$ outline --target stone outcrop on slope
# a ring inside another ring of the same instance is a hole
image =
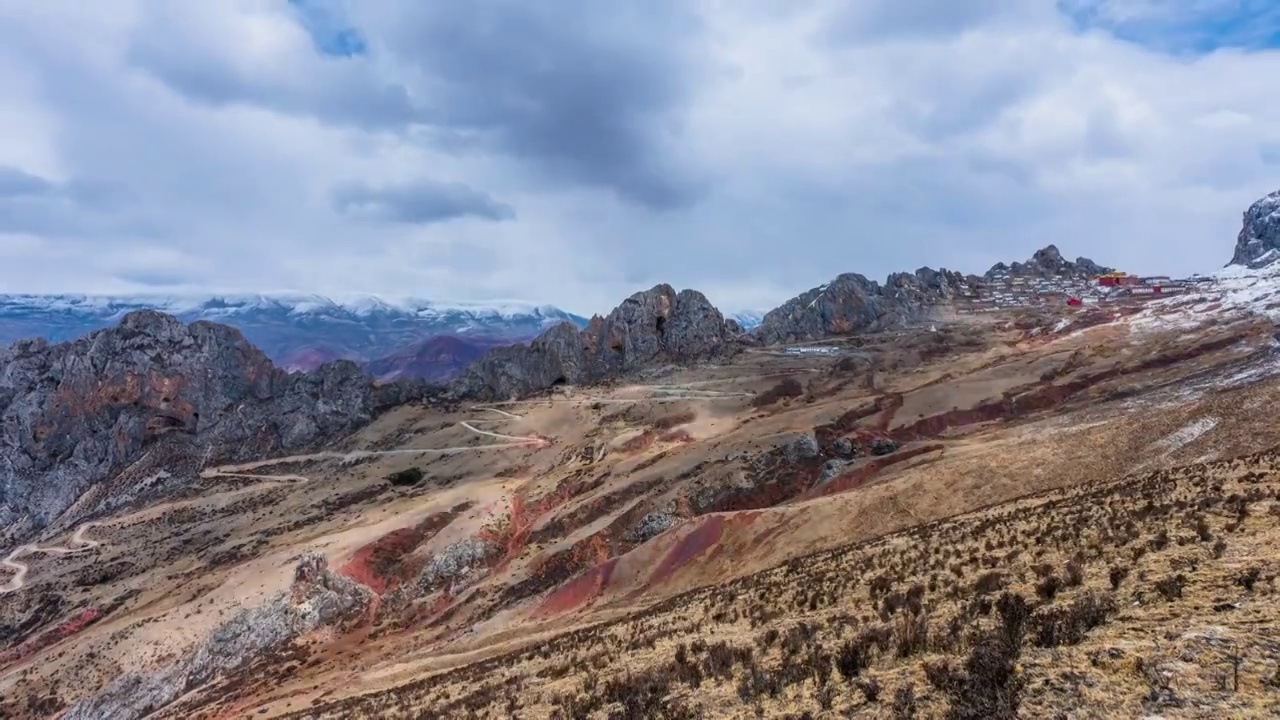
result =
[[[615,378],[661,362],[683,363],[711,357],[730,348],[737,329],[699,292],[690,289],[677,292],[669,285],[663,284],[631,296],[605,317],[595,316],[582,331],[567,322],[549,329],[529,344],[494,349],[468,367],[450,387],[457,396],[488,400],[526,397],[559,384],[590,384]]]
[[[178,435],[193,439],[211,462],[257,458],[286,449],[303,448],[358,428],[386,407],[429,395],[433,387],[419,381],[376,386],[353,362],[337,361],[308,374],[289,374],[277,368],[235,328],[203,321],[185,325],[175,318],[153,310],[128,313],[117,327],[97,331],[75,341],[53,345],[41,340],[21,341],[0,353],[0,527],[24,520],[39,528],[68,508],[91,487],[114,476],[167,436]]]
[[[1230,264],[1245,266],[1256,269],[1271,264],[1280,258],[1280,190],[1269,194],[1251,205],[1244,213],[1242,226]]]
[[[82,700],[68,710],[62,720],[136,720],[168,706],[184,694],[229,674],[248,667],[268,653],[315,629],[325,626],[335,626],[341,630],[366,617],[374,596],[370,589],[330,570],[324,556],[311,552],[300,559],[291,588],[274,596],[262,605],[243,610],[221,625],[202,643],[175,664],[159,672],[147,675],[130,674],[119,678],[97,695]]]

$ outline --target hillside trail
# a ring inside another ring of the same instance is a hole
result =
[[[310,478],[303,475],[266,475],[253,472],[271,466],[325,459],[336,459],[346,463],[371,457],[429,454],[451,454],[525,447],[543,447],[550,443],[547,439],[533,435],[523,436],[504,434],[476,428],[477,423],[522,420],[523,416],[501,409],[496,405],[542,404],[552,402],[617,404],[643,402],[704,401],[748,397],[754,397],[754,393],[700,390],[686,385],[645,386],[653,395],[640,398],[586,398],[564,401],[513,401],[494,403],[473,408],[498,414],[503,417],[460,421],[458,425],[469,432],[503,441],[485,445],[342,452],[326,451],[266,459],[240,464],[203,469],[198,478],[205,480],[228,478],[259,480],[261,484],[235,491],[239,493],[275,486],[311,482]],[[89,521],[76,528],[67,546],[41,547],[35,544],[27,544],[14,549],[0,564],[14,573],[0,590],[0,596],[23,589],[29,567],[19,559],[32,554],[65,555],[91,551],[103,543],[85,537],[85,532],[94,527],[121,522],[145,514],[156,515],[196,501],[188,501],[143,510],[123,517],[102,521]]]
[[[676,402],[683,401],[701,401],[756,397],[756,393],[748,392],[703,390],[691,387],[686,383],[676,385],[665,385],[643,386],[647,390],[652,391],[654,395],[632,398],[595,398],[591,397],[575,398],[497,401],[485,408],[503,412],[492,406],[545,405],[620,404]]]
[[[23,545],[10,552],[0,565],[14,571],[13,575],[5,586],[0,587],[0,596],[16,591],[25,586],[25,577],[30,567],[18,560],[24,556],[34,554],[50,554],[63,555],[84,552],[100,546],[100,541],[89,539],[84,536],[84,532],[102,523],[92,521],[83,524],[76,529],[67,546],[41,547],[35,544]]]
[[[463,452],[522,447],[545,446],[549,442],[541,437],[508,435],[479,429],[466,421],[460,421],[459,426],[478,435],[500,439],[504,442],[473,446],[375,451],[323,452],[290,456],[202,470],[199,475],[200,479],[232,478],[264,481],[260,485],[239,489],[237,493],[279,485],[311,482],[305,475],[266,475],[246,472],[273,465],[321,459],[337,459],[347,462],[368,457],[434,453],[451,454]],[[140,512],[107,521],[88,521],[77,527],[66,546],[41,547],[33,543],[20,546],[12,551],[0,563],[0,567],[12,571],[12,575],[4,586],[0,586],[0,597],[25,588],[29,566],[19,559],[34,554],[68,555],[90,551],[100,546],[103,542],[85,537],[87,530],[106,524],[115,524],[142,514],[156,514],[157,508],[149,508]],[[499,421],[524,419],[522,416],[495,408],[480,408],[493,411],[503,416]],[[188,503],[173,504],[165,509],[170,510]]]

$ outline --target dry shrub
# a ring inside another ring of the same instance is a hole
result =
[[[804,391],[800,382],[793,378],[787,377],[753,399],[752,403],[753,407],[765,407],[776,403],[785,398],[799,397]]]

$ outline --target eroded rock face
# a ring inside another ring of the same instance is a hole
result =
[[[529,396],[558,384],[592,384],[639,370],[658,362],[684,363],[709,357],[728,349],[735,330],[703,294],[693,290],[677,291],[664,284],[631,296],[605,317],[594,316],[582,332],[568,322],[550,329],[529,344],[496,348],[469,366],[450,388],[457,396],[481,399],[508,399]]]
[[[250,666],[266,653],[283,646],[304,634],[323,626],[333,626],[344,629],[364,618],[374,597],[370,589],[331,571],[322,555],[311,553],[303,557],[296,568],[294,582],[289,590],[278,594],[262,605],[244,610],[221,625],[202,643],[175,664],[162,671],[147,675],[131,674],[119,678],[97,695],[80,701],[63,714],[64,720],[135,720],[167,706],[184,694],[224,676]]]
[[[0,525],[28,517],[37,528],[57,516],[92,486],[116,474],[168,435],[190,437],[214,461],[249,459],[286,449],[302,448],[352,430],[368,422],[381,408],[430,395],[433,387],[417,380],[378,387],[353,362],[337,361],[308,374],[286,374],[233,328],[204,321],[184,325],[174,317],[151,310],[127,314],[117,327],[98,331],[78,340],[55,345],[39,340],[22,341],[0,352]]]
[[[1244,212],[1242,229],[1238,237],[1233,256],[1230,264],[1241,265],[1256,269],[1271,264],[1280,258],[1280,191],[1275,191],[1254,203]]]

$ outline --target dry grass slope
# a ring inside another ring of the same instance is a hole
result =
[[[1280,610],[1277,600],[1275,549],[1280,541],[1280,451],[1197,465],[1043,494],[870,541],[796,559],[778,568],[675,598],[634,616],[566,633],[548,642],[388,691],[300,711],[294,718],[518,717],[522,718],[877,717],[1009,718],[1014,717],[1273,717],[1280,713]]]

